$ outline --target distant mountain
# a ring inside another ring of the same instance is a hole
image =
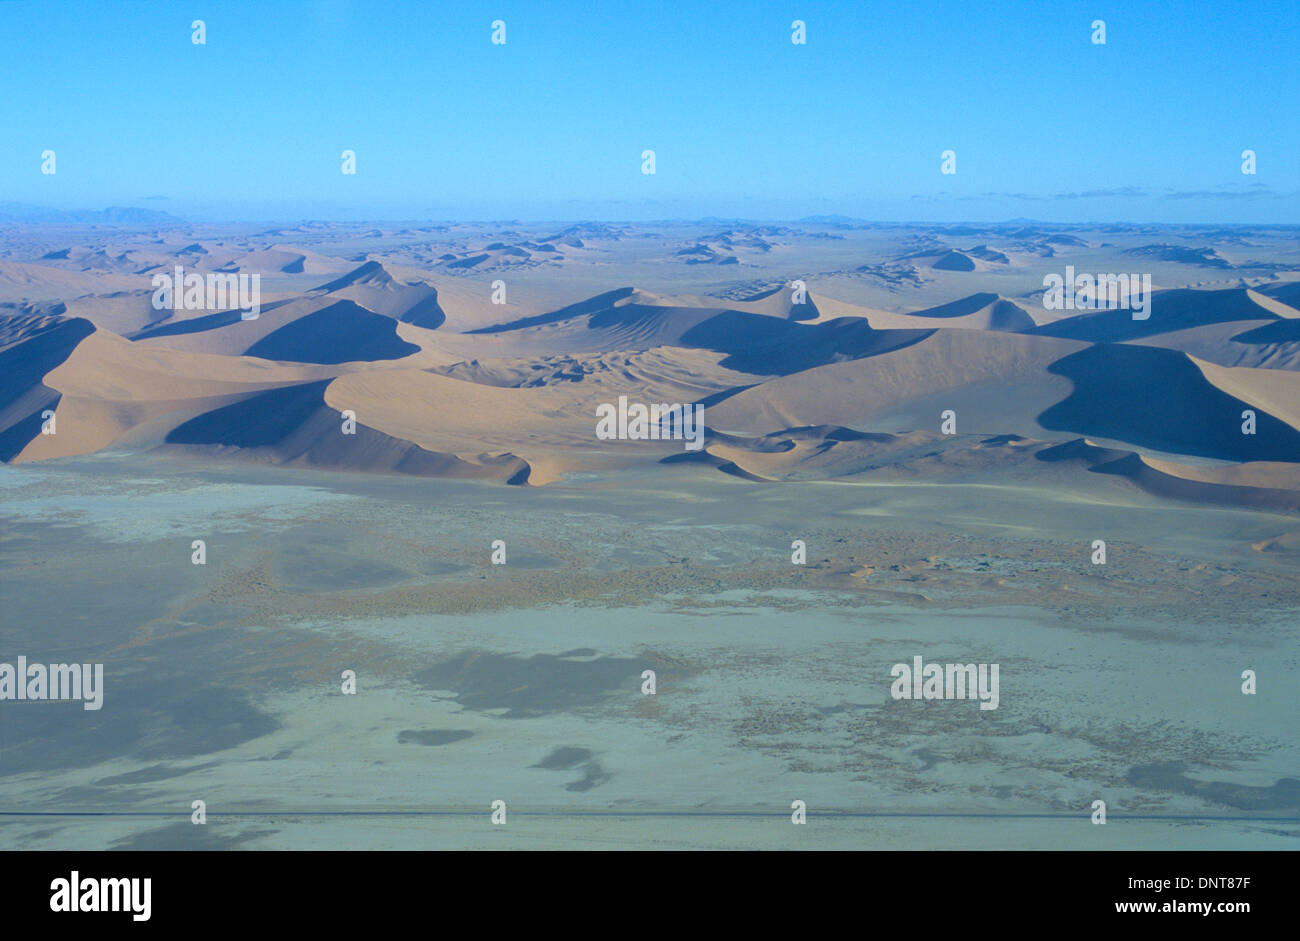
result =
[[[184,221],[166,212],[135,207],[111,207],[101,210],[63,210],[10,202],[0,202],[0,223],[39,224],[91,224],[146,225],[174,224]]]

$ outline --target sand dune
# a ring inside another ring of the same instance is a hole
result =
[[[933,328],[991,330],[1006,332],[1028,331],[1049,320],[1049,313],[1041,309],[1027,308],[993,293],[977,293],[939,306],[905,313],[876,312],[867,316],[873,326],[883,329],[918,329]]]
[[[273,331],[244,350],[245,355],[273,360],[330,364],[363,360],[367,361],[399,359],[419,351],[419,347],[400,338],[393,320],[371,312],[350,301],[342,300],[299,318]]]
[[[1038,228],[952,226],[941,235],[989,240],[957,249],[932,233],[868,233],[879,245],[866,264],[844,235],[756,225],[642,235],[636,227],[503,228],[494,238],[472,225],[352,231],[346,244],[332,244],[330,227],[313,224],[285,230],[245,229],[214,236],[187,229],[146,238],[58,239],[34,246],[24,260],[0,260],[0,287],[18,295],[0,303],[0,458],[24,462],[100,450],[160,448],[210,457],[371,472],[463,476],[538,486],[631,467],[700,463],[752,481],[922,476],[940,480],[1062,480],[1094,472],[1172,498],[1286,508],[1300,487],[1300,297],[1289,274],[1157,291],[1147,322],[1122,311],[1048,312],[1032,299],[1056,247],[1117,270],[1137,257],[1175,265],[1142,232],[1116,247],[1110,229],[1085,239]],[[245,322],[237,310],[154,311],[147,274],[180,263],[193,270],[261,273],[265,286],[259,318]],[[678,441],[600,440],[595,435],[596,408],[620,400],[704,406],[707,446],[690,452]],[[909,258],[937,277],[869,279],[861,271],[897,263]],[[721,279],[688,260],[744,258],[746,270]],[[510,267],[508,304],[493,303],[497,266]],[[950,267],[964,281],[983,289],[952,299]],[[55,411],[57,435],[39,434],[45,411]],[[956,434],[941,434],[942,414],[955,412]],[[619,276],[633,270],[652,279],[647,287]],[[356,434],[343,434],[343,412],[355,415]],[[1255,434],[1241,433],[1246,411],[1254,413]],[[821,269],[806,264],[821,253],[831,256]]]
[[[168,434],[166,444],[183,449],[269,463],[329,467],[335,469],[497,480],[509,483],[527,483],[531,468],[512,454],[480,454],[477,461],[465,461],[453,454],[435,451],[386,434],[358,419],[354,433],[343,435],[340,411],[325,402],[329,379],[269,391],[214,410],[182,424]]]
[[[1231,367],[1241,366],[1281,370],[1300,370],[1300,325],[1293,321],[1270,320],[1266,321],[1237,321],[1212,324],[1140,338],[1129,342],[1137,345],[1156,346],[1180,351],[1201,360]]]
[[[1257,542],[1251,545],[1253,550],[1262,552],[1290,554],[1300,554],[1300,531],[1289,531]]]
[[[750,437],[712,433],[704,451],[670,456],[663,459],[664,463],[700,462],[716,467],[725,473],[756,481],[826,479],[859,475],[889,465],[902,465],[921,456],[935,454],[935,445],[943,440],[939,435],[921,431],[904,434],[866,433],[843,427],[825,425],[790,428],[760,436]]]
[[[1300,372],[1277,372],[1246,368],[1229,368],[1188,357],[1209,382],[1217,388],[1244,403],[1265,412],[1283,422],[1293,430],[1300,430]]]
[[[1294,413],[1294,406],[1279,409],[1281,417],[1268,409],[1286,395],[1265,392],[1282,378],[1292,379],[1295,375],[1273,370],[1229,370],[1196,361],[1180,352],[1156,348],[1117,344],[1091,346],[1051,364],[1050,372],[1070,378],[1074,385],[1071,395],[1042,412],[1038,419],[1043,428],[1118,440],[1162,451],[1240,461],[1300,461],[1300,431],[1285,417]],[[1242,434],[1243,411],[1249,407],[1257,412],[1257,434]]]
[[[533,268],[541,266],[562,266],[570,256],[586,254],[587,245],[577,237],[561,235],[543,238],[493,242],[464,250],[444,252],[431,261],[447,272],[464,273],[488,271],[499,272],[514,268]]]
[[[1263,294],[1285,305],[1289,310],[1284,313],[1279,310],[1279,315],[1291,318],[1300,317],[1300,281],[1292,280],[1258,287],[1255,293]]]
[[[138,426],[162,420],[162,429],[189,415],[260,390],[299,381],[313,374],[308,370],[280,367],[257,360],[143,349],[80,318],[67,320],[1,354],[13,357],[13,368],[5,371],[4,404],[0,404],[0,427],[4,428],[6,460],[24,461],[87,453],[107,447]],[[40,410],[54,407],[57,431],[51,435],[40,435]]]
[[[825,424],[862,428],[865,424],[918,401],[928,411],[924,427],[937,432],[942,409],[959,409],[959,430],[992,434],[1038,431],[1034,416],[1069,393],[1070,385],[1054,379],[1046,371],[1052,363],[1083,348],[1082,344],[1060,340],[968,330],[935,330],[919,339],[906,331],[880,331],[885,338],[906,333],[911,342],[873,356],[810,368],[739,393],[714,406],[710,413],[710,427],[752,434],[773,428]],[[974,391],[994,393],[979,409],[969,408]],[[1007,383],[1029,384],[1014,395],[1005,395]],[[877,426],[874,430],[896,430]]]
[[[901,261],[912,262],[935,271],[950,272],[971,272],[997,269],[1011,264],[1011,259],[1006,253],[991,248],[985,243],[969,249],[952,248],[933,241],[925,248],[900,256]]]
[[[172,316],[172,311],[155,309],[152,302],[153,293],[150,289],[131,292],[121,292],[109,295],[99,295],[72,299],[66,302],[67,312],[70,316],[84,317],[98,326],[123,336],[132,335]]]
[[[647,349],[659,346],[691,346],[682,339],[689,331],[724,311],[722,306],[669,306],[662,303],[660,298],[630,289],[621,289],[549,314],[479,330],[473,332],[499,334],[509,332],[508,344],[521,352],[584,352],[614,350]],[[750,315],[757,321],[783,322],[761,315]]]
[[[437,289],[425,282],[400,280],[378,262],[369,262],[293,300],[265,303],[258,319],[244,321],[237,310],[165,318],[132,336],[136,341],[185,351],[255,356],[292,362],[337,363],[364,360],[398,359],[420,348],[397,336],[395,320],[434,330],[446,319],[437,303]]]
[[[686,296],[669,298],[625,287],[546,314],[469,331],[502,338],[498,349],[519,355],[616,350],[642,350],[665,346],[705,349],[728,354],[722,364],[729,369],[760,375],[779,375],[911,343],[924,336],[924,330],[875,331],[864,316],[827,318],[811,295],[807,304],[793,304],[790,291],[783,288],[748,301],[725,301]],[[850,305],[827,304],[832,310],[853,310]]]
[[[124,274],[94,271],[73,271],[40,264],[0,260],[0,300],[58,300],[63,301],[94,294],[108,294],[147,287],[147,282]]]
[[[1097,342],[1124,342],[1214,324],[1278,319],[1287,307],[1264,295],[1244,288],[1210,291],[1184,289],[1153,292],[1149,319],[1135,321],[1131,311],[1126,309],[1090,311],[1038,327],[1034,332],[1042,335]]]
[[[252,251],[235,257],[224,266],[227,270],[246,272],[298,274],[328,274],[346,270],[348,263],[342,260],[291,246],[275,245],[265,249]],[[207,250],[199,245],[199,252],[206,254]]]
[[[379,315],[430,329],[441,327],[446,318],[438,303],[438,291],[434,286],[421,279],[401,276],[378,262],[371,261],[333,281],[308,293],[308,297],[326,294],[335,299],[349,301],[360,307]]]
[[[1143,456],[1134,451],[1103,447],[1083,438],[1057,444],[1016,436],[946,436],[921,431],[902,434],[864,433],[836,426],[789,428],[757,437],[712,434],[704,451],[668,456],[662,463],[699,463],[743,479],[764,482],[832,479],[850,477],[867,479],[948,481],[983,480],[992,472],[1004,481],[1023,479],[1026,467],[1034,463],[1082,465],[1092,472],[1124,478],[1147,492],[1170,499],[1287,510],[1300,510],[1300,483],[1294,463],[1256,462],[1222,466],[1195,466]]]
[[[0,460],[13,461],[35,439],[41,436],[44,411],[58,405],[59,392],[44,381],[48,374],[69,358],[84,339],[95,331],[93,324],[83,319],[70,319],[42,325],[19,341],[0,352]]]
[[[1288,510],[1300,510],[1300,481],[1294,464],[1262,462],[1216,467],[1193,466],[1147,457],[1134,452],[1101,447],[1086,439],[1077,440],[1040,451],[1036,456],[1043,461],[1074,461],[1084,464],[1093,472],[1122,477],[1150,493],[1167,498],[1198,502]]]
[[[0,351],[4,349],[47,330],[67,320],[65,304],[56,302],[43,303],[0,304]]]

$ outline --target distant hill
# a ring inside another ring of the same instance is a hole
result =
[[[63,210],[10,202],[0,202],[0,223],[39,224],[102,224],[125,225],[152,225],[175,224],[184,221],[166,212],[135,207],[111,207],[101,210]]]

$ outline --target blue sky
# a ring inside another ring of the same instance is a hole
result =
[[[441,3],[386,0],[295,2],[1,0],[0,200],[73,209],[138,204],[195,219],[656,219],[716,216],[779,220],[827,213],[894,221],[982,221],[1024,217],[1057,221],[1300,222],[1300,1],[1092,0],[845,2],[548,2]],[[807,45],[790,43],[792,20],[807,22]],[[1257,152],[1257,175],[1241,174],[1241,151]],[[357,152],[356,176],[339,171],[344,148]],[[207,45],[192,45],[190,22],[206,21]],[[1105,19],[1107,44],[1092,45],[1090,23]],[[957,174],[941,175],[941,152],[956,151]],[[57,174],[41,175],[41,152],[57,153]],[[489,42],[494,19],[506,21],[506,45]],[[656,151],[656,174],[640,173],[644,149]]]

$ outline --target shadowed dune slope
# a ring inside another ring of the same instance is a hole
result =
[[[616,302],[628,299],[636,290],[630,286],[606,292],[549,313],[515,320],[506,323],[488,326],[466,331],[469,334],[495,334],[565,321],[573,318],[593,314],[611,308]]]
[[[308,293],[308,297],[326,295],[341,301],[350,301],[371,312],[428,329],[438,329],[446,320],[446,315],[439,303],[437,290],[433,285],[414,277],[403,280],[378,261],[368,261],[356,269]]]
[[[978,293],[937,307],[911,312],[908,317],[942,320],[961,319],[955,326],[970,329],[983,329],[1013,332],[1033,329],[1036,324],[1032,316],[1016,304],[993,293]]]
[[[41,432],[43,421],[42,412],[57,407],[59,392],[43,383],[46,376],[68,359],[84,339],[96,331],[94,325],[85,319],[75,318],[50,325],[34,335],[0,352],[0,460],[9,461],[22,452]]]
[[[232,450],[243,459],[279,464],[297,464],[355,471],[390,472],[419,475],[496,480],[516,484],[528,483],[531,469],[527,463],[513,455],[484,455],[477,461],[465,461],[456,455],[429,450],[409,441],[385,434],[357,420],[354,433],[344,434],[341,412],[326,403],[325,393],[331,381],[323,380],[265,392],[205,414],[177,427],[167,437],[166,444],[229,454]]]
[[[181,320],[161,320],[151,324],[129,337],[133,340],[150,339],[183,335],[210,331],[241,322],[241,310],[225,310]]]
[[[134,341],[194,352],[253,355],[282,361],[328,363],[400,358],[414,351],[405,348],[391,326],[398,321],[431,330],[441,327],[447,318],[439,304],[437,289],[426,283],[400,281],[378,262],[370,262],[323,286],[295,297],[264,302],[259,319],[244,321],[238,310],[199,313],[178,319],[169,315],[130,335]]]
[[[1058,444],[1016,436],[948,436],[922,431],[899,434],[865,434],[834,426],[789,428],[756,437],[710,433],[705,450],[671,455],[660,460],[664,464],[699,463],[745,480],[766,482],[855,478],[944,482],[986,481],[992,472],[1004,480],[1036,479],[1044,475],[1032,472],[1031,464],[1076,465],[1091,472],[1124,479],[1148,493],[1175,500],[1291,511],[1300,509],[1300,472],[1293,463],[1253,462],[1229,465],[1195,466],[1143,456],[1131,450],[1102,447],[1082,437]]]
[[[755,306],[770,305],[770,312],[734,309],[723,306],[691,307],[639,302],[639,293],[628,287],[601,295],[551,313],[469,332],[502,336],[512,352],[603,352],[619,350],[643,350],[668,346],[702,349],[727,354],[721,365],[729,369],[760,375],[783,375],[828,363],[870,355],[916,342],[927,335],[926,329],[875,331],[866,318],[851,316],[813,322],[799,309],[808,305],[792,305],[784,289],[760,297]]]
[[[341,301],[299,318],[275,330],[245,350],[245,355],[280,361],[324,364],[399,359],[419,351],[420,347],[405,341],[397,335],[395,321],[365,309],[350,301]]]
[[[167,444],[210,445],[246,448],[271,447],[279,445],[324,406],[323,393],[330,380],[326,379],[267,391],[248,397],[239,402],[207,412],[176,427],[165,438]]]
[[[1028,332],[1034,330],[1037,324],[1054,317],[1040,308],[1028,309],[995,293],[985,292],[971,295],[934,307],[904,313],[880,311],[867,312],[865,315],[874,327],[882,329],[916,329],[920,328],[973,329],[1006,332]]]
[[[942,407],[963,409],[962,425],[988,433],[1038,430],[1031,416],[1068,394],[1069,385],[1047,374],[1048,365],[1083,348],[1083,344],[1064,340],[967,330],[936,330],[903,346],[849,361],[827,364],[768,381],[723,400],[709,410],[709,427],[745,433],[765,433],[772,428],[830,424],[854,428],[868,428],[875,417],[897,410],[911,402],[938,397],[943,400],[931,408],[936,431]],[[995,410],[971,411],[969,398],[956,393],[975,388],[988,388]],[[1020,383],[1015,395],[1007,395],[1004,386],[1010,382]],[[898,421],[889,428],[875,430],[898,430]],[[905,331],[882,331],[886,336]]]
[[[0,304],[0,351],[54,328],[72,318],[68,317],[66,306],[58,302],[35,304]]]
[[[919,229],[915,227],[734,227],[720,234],[693,224],[574,227],[554,236],[524,223],[369,227],[311,223],[297,226],[31,232],[9,245],[0,265],[0,460],[23,463],[107,450],[359,471],[478,478],[518,484],[611,487],[610,473],[691,475],[691,462],[755,482],[857,478],[1068,490],[1120,500],[1130,486],[1172,498],[1293,510],[1300,487],[1300,275],[1290,232],[1225,231],[1213,237],[1238,269],[1180,271],[1179,254],[1126,227],[1097,229],[1084,239],[1056,234],[1051,227]],[[1153,294],[1150,319],[1134,321],[1130,310],[1047,311],[1037,286],[1068,259],[1082,269],[1130,271],[1145,257],[1165,288]],[[245,322],[237,310],[154,310],[148,285],[153,274],[180,264],[189,272],[261,272],[259,317]],[[704,441],[610,436],[596,412],[617,404],[702,405]],[[509,271],[509,303],[493,287],[496,270]],[[982,244],[961,248],[938,237],[978,234]],[[40,434],[47,411],[57,419],[57,434]]]
[[[1300,317],[1300,280],[1292,280],[1260,286],[1255,289],[1258,293],[1263,294],[1289,307],[1292,312],[1286,315],[1293,318]]]
[[[82,320],[71,320],[8,349],[18,367],[7,372],[10,396],[19,396],[9,407],[0,409],[0,432],[7,435],[6,459],[25,461],[88,453],[108,446],[138,429],[151,429],[145,438],[156,438],[182,420],[259,391],[322,376],[325,367],[285,366],[249,358],[180,352],[161,347],[143,347]],[[28,433],[32,424],[19,421],[56,401],[56,434],[35,436]]]
[[[48,374],[69,358],[80,343],[97,330],[91,322],[80,317],[57,323],[5,350],[0,352],[0,409],[5,409],[24,396]]]
[[[684,333],[678,341],[683,346],[708,349],[727,354],[720,364],[728,368],[759,375],[785,375],[827,364],[883,353],[919,342],[931,334],[924,330],[874,330],[866,319],[847,317],[815,324],[805,324],[762,317],[737,311],[727,311],[709,318]]]
[[[718,402],[709,411],[710,428],[757,434],[773,427],[832,424],[869,429],[878,415],[896,415],[912,403],[922,403],[936,425],[942,407],[958,411],[960,427],[985,433],[1035,434],[1045,430],[1106,437],[1147,448],[1242,461],[1300,461],[1300,432],[1293,423],[1297,385],[1292,374],[1272,370],[1230,369],[1196,361],[1181,353],[1161,348],[1115,344],[1089,346],[1075,342],[1025,335],[994,335],[972,331],[940,331],[902,348],[856,360],[816,367],[752,387]],[[1257,434],[1242,435],[1242,410],[1256,411]]]
[[[1122,342],[1214,324],[1242,321],[1276,320],[1281,316],[1278,312],[1282,305],[1256,292],[1241,288],[1216,291],[1184,289],[1153,292],[1149,317],[1145,320],[1134,320],[1130,309],[1121,309],[1086,312],[1035,328],[1032,332],[1038,335],[1082,340],[1090,342]]]
[[[1087,467],[1090,471],[1124,478],[1147,492],[1163,497],[1194,502],[1300,511],[1300,470],[1295,464],[1264,462],[1208,467],[1196,467],[1170,461],[1146,457],[1131,451],[1101,447],[1083,437],[1036,451],[1035,458],[1047,462],[1077,462]]]
[[[1267,410],[1261,403],[1248,401],[1259,385],[1242,376],[1233,385],[1236,395],[1221,388],[1186,354],[1159,348],[1116,344],[1093,346],[1058,360],[1049,371],[1070,378],[1075,387],[1069,397],[1045,410],[1038,418],[1044,428],[1115,439],[1151,449],[1240,461],[1300,461],[1300,430]],[[1249,407],[1257,412],[1257,433],[1242,434],[1242,412]],[[1212,374],[1220,380],[1239,371],[1219,368]],[[1269,382],[1287,374],[1270,371],[1265,374]]]
[[[774,289],[749,297],[744,300],[730,303],[737,308],[748,312],[780,317],[796,321],[818,320],[822,315],[813,295],[809,291],[801,303],[794,303],[794,293],[790,285],[782,285]]]

